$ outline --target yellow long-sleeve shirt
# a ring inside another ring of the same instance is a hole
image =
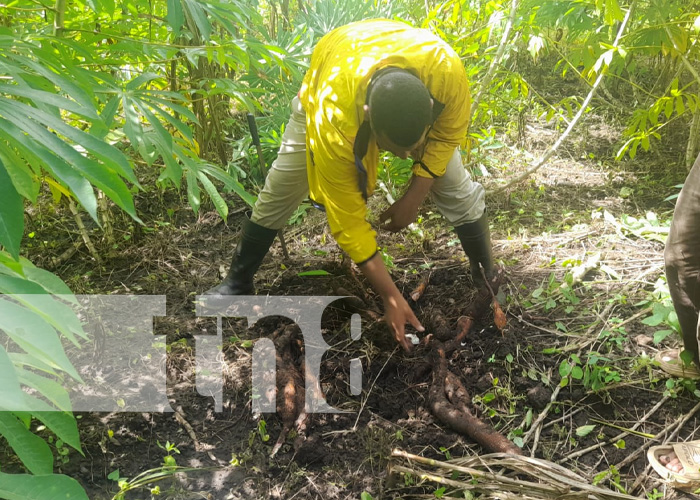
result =
[[[299,97],[307,118],[307,160],[310,197],[325,207],[332,234],[340,246],[358,264],[372,257],[377,249],[376,234],[366,220],[366,203],[359,188],[353,146],[358,129],[365,119],[363,107],[365,103],[368,83],[377,70],[390,66],[408,70],[422,80],[434,99],[434,106],[441,110],[429,133],[421,164],[414,165],[414,175],[426,177],[443,175],[453,152],[465,139],[469,119],[470,97],[466,72],[458,55],[442,40],[427,30],[417,29],[403,23],[389,20],[369,20],[354,23],[335,29],[324,36],[313,51],[310,67],[304,78]],[[367,190],[369,194],[375,189],[379,151],[373,139],[362,162],[367,172]]]

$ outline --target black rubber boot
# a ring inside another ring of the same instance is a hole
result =
[[[474,285],[480,288],[484,283],[482,273],[479,266],[480,263],[488,279],[492,277],[493,271],[492,245],[491,244],[489,227],[486,212],[485,210],[481,218],[474,222],[455,227],[455,231],[459,238],[463,248],[470,261],[470,268]]]
[[[267,229],[247,219],[243,225],[242,236],[236,248],[228,274],[221,284],[205,292],[205,295],[245,295],[252,294],[254,290],[253,278],[273,242],[279,230]]]

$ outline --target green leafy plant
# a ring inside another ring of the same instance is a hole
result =
[[[86,336],[72,308],[77,303],[64,283],[52,274],[36,267],[23,258],[17,260],[0,250],[0,293],[6,295],[0,302],[0,329],[5,335],[3,345],[0,345],[0,371],[3,380],[1,409],[27,409],[23,411],[0,411],[0,432],[30,474],[3,475],[0,485],[0,495],[26,495],[21,498],[36,498],[39,484],[48,491],[66,491],[78,498],[87,498],[77,482],[67,477],[53,474],[54,457],[48,443],[37,434],[47,429],[55,435],[60,461],[67,458],[66,444],[82,453],[76,421],[72,414],[68,394],[61,382],[70,378],[80,382],[81,378],[68,360],[61,342],[61,336],[78,346]],[[36,390],[34,395],[23,392],[22,386]],[[41,423],[35,432],[31,429],[34,419]]]
[[[266,442],[269,441],[270,437],[266,429],[266,422],[264,419],[260,419],[258,423],[257,431],[258,435],[262,441],[262,442]]]
[[[601,483],[606,480],[616,489],[621,493],[626,494],[627,492],[625,488],[621,482],[621,476],[618,470],[614,465],[610,465],[608,469],[596,474],[593,479],[593,484],[597,485]]]
[[[164,465],[162,467],[147,470],[130,479],[125,477],[121,477],[119,469],[115,470],[108,475],[108,479],[117,483],[119,490],[112,498],[112,500],[125,500],[127,493],[139,490],[147,490],[153,494],[156,487],[150,487],[151,484],[170,478],[174,477],[175,474],[183,472],[191,472],[199,469],[195,468]],[[159,487],[156,491],[160,491]]]
[[[651,313],[641,321],[644,324],[653,327],[663,327],[654,332],[653,340],[654,344],[659,344],[664,341],[667,337],[674,334],[680,335],[680,326],[677,315],[675,311],[666,280],[662,277],[655,282],[653,291],[649,294],[649,298],[636,304],[637,306],[651,308]]]
[[[176,461],[173,454],[180,454],[179,450],[174,444],[167,441],[165,445],[163,445],[157,440],[157,446],[162,449],[167,453],[163,459],[163,465],[162,463],[164,469],[168,468],[172,468],[177,466]]]
[[[571,354],[567,359],[562,361],[559,366],[559,373],[561,377],[560,386],[565,387],[569,385],[572,380],[580,381],[585,388],[595,391],[599,391],[604,389],[611,384],[621,381],[621,376],[618,370],[613,366],[609,364],[611,360],[596,353],[588,353],[585,364],[581,362],[579,356],[575,354]]]

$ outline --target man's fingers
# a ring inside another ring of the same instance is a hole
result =
[[[410,352],[413,346],[407,338],[406,339],[404,326],[402,323],[401,325],[393,324],[392,327],[394,334],[395,339],[399,344],[406,352]]]
[[[424,332],[426,330],[425,329],[420,322],[416,316],[411,311],[411,315],[409,317],[409,321],[411,324],[416,330],[420,332]]]
[[[401,230],[403,228],[397,227],[397,225],[392,221],[389,222],[380,226],[381,229],[384,230],[391,232],[397,232]]]
[[[382,223],[389,219],[390,219],[393,214],[396,204],[392,205],[380,214],[379,219],[380,222]]]

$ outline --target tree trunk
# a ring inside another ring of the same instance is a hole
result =
[[[280,6],[281,4],[281,10],[283,18],[283,26],[285,30],[289,30],[290,25],[289,10],[289,0],[282,0]]]

